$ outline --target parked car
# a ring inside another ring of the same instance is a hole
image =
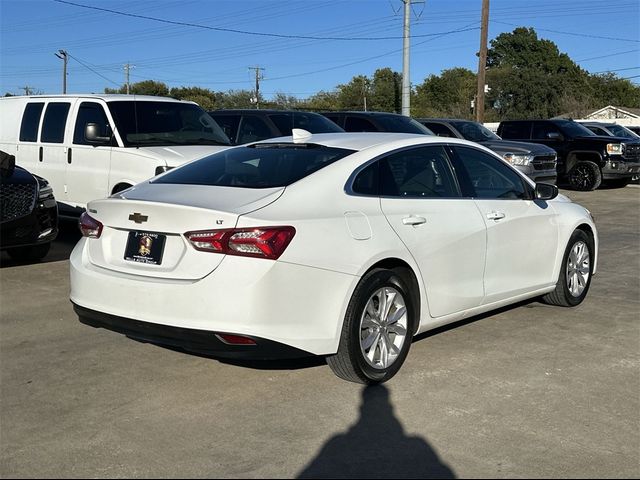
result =
[[[498,128],[498,135],[504,139],[533,142],[546,145],[554,149],[558,155],[557,172],[559,181],[566,181],[572,189],[586,191],[598,189],[603,179],[613,185],[624,186],[640,173],[640,141],[633,141],[620,137],[597,136],[584,126],[572,120],[558,119],[536,120],[502,121]]]
[[[640,135],[636,134],[631,130],[624,126],[613,123],[589,122],[578,122],[580,123],[597,135],[604,136],[611,136],[620,137],[636,141],[640,139]]]
[[[413,119],[409,117],[393,113],[383,112],[357,111],[342,111],[340,112],[323,112],[321,113],[347,132],[383,132],[420,134],[435,135],[428,128]]]
[[[58,234],[58,220],[57,205],[51,188],[47,181],[40,177],[33,175],[25,169],[15,165],[15,157],[0,150],[0,250],[5,251],[13,258],[20,261],[41,259],[48,253],[51,243]]]
[[[478,143],[492,150],[536,182],[543,182],[555,184],[557,175],[556,170],[556,162],[557,156],[555,151],[547,146],[533,143],[517,142],[504,140],[478,122],[467,120],[456,119],[418,118],[416,120],[427,127],[437,135],[442,137],[461,138]]]
[[[292,128],[303,129],[311,133],[328,133],[341,132],[345,131],[322,115],[311,112],[287,110],[239,109],[225,109],[207,112],[218,123],[232,143],[238,145],[278,137],[292,135]]]
[[[190,160],[202,157],[230,146],[229,140],[211,117],[195,103],[160,97],[129,95],[56,95],[40,96],[5,97],[0,99],[0,149],[16,156],[16,162],[33,173],[47,178],[60,205],[60,214],[77,216],[90,200],[114,194],[150,177]]]
[[[296,135],[292,137],[241,146],[197,160],[138,185],[115,198],[92,201],[79,221],[83,237],[71,253],[71,300],[81,322],[142,339],[221,356],[267,358],[325,354],[332,371],[345,380],[364,383],[384,382],[396,374],[406,357],[414,334],[526,299],[540,297],[551,305],[576,306],[584,299],[596,269],[598,237],[590,212],[558,193],[557,186],[533,182],[486,148],[469,141],[432,136],[382,133]]]

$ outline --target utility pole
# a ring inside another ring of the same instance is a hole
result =
[[[124,65],[126,85],[126,94],[129,95],[130,93],[130,72],[131,68],[135,68],[135,65],[131,65],[128,63]]]
[[[64,50],[59,50],[59,52],[54,54],[59,58],[63,60],[63,94],[67,94],[67,73],[68,53]]]
[[[481,31],[479,58],[477,81],[477,93],[475,105],[476,121],[480,123],[484,123],[484,113],[485,77],[487,57],[487,43],[488,31],[489,9],[489,0],[483,0],[482,6]]]
[[[32,87],[28,86],[23,86],[25,87],[18,87],[23,90],[24,90],[26,96],[28,96],[32,94]]]
[[[254,100],[255,98],[256,109],[259,109],[259,81],[264,78],[260,72],[265,70],[266,69],[258,66],[254,66],[256,67],[249,67],[249,70],[254,70],[255,72],[255,95]]]
[[[410,41],[409,37],[410,33],[411,0],[402,0],[404,4],[404,15],[403,38],[403,62],[402,85],[402,94],[401,98],[402,110],[402,115],[410,116],[410,69],[409,65],[410,61]]]

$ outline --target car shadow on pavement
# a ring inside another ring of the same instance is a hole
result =
[[[55,240],[52,242],[50,250],[44,258],[40,260],[24,261],[18,261],[13,259],[5,252],[0,252],[0,268],[55,262],[68,260],[73,249],[81,237],[81,234],[77,226],[77,220],[69,219],[59,219],[59,232]]]
[[[298,474],[297,478],[418,478],[422,479],[437,478],[456,478],[454,471],[442,461],[432,447],[420,436],[408,436],[393,411],[393,407],[390,402],[388,389],[383,385],[367,386],[362,391],[362,401],[359,420],[347,432],[336,435],[326,442],[316,457]]]

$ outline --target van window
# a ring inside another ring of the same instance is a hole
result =
[[[190,103],[162,101],[143,101],[127,100],[109,102],[108,106],[115,123],[115,127],[118,131],[125,146],[130,147],[185,145],[230,145],[229,139],[215,121],[198,105]]]
[[[19,141],[33,142],[37,141],[37,137],[41,114],[45,103],[28,103],[26,106],[22,119]]]
[[[91,145],[85,138],[85,128],[88,123],[94,123],[99,125],[99,131],[101,136],[110,136],[108,121],[102,105],[94,102],[83,102],[80,106],[77,117],[74,132],[73,144]]]
[[[41,137],[41,142],[52,143],[62,143],[64,140],[64,135],[68,113],[70,108],[70,103],[49,103],[45,112]]]

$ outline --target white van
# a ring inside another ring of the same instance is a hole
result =
[[[92,95],[21,96],[0,98],[0,150],[15,155],[17,164],[48,180],[59,203],[61,214],[78,214],[90,200],[106,197],[187,161],[202,157],[229,147],[229,139],[211,117],[196,103],[160,97],[127,95]]]

